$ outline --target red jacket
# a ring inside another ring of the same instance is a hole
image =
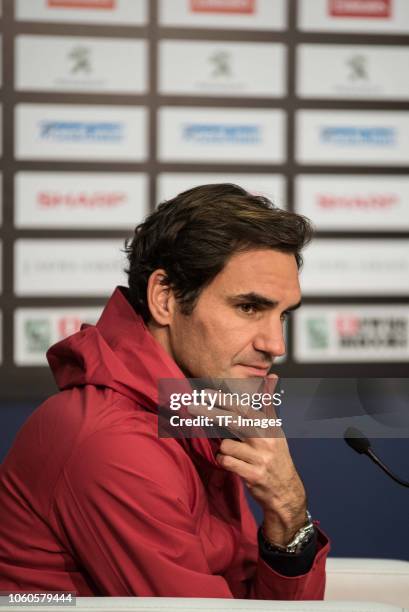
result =
[[[219,441],[207,439],[180,440],[157,437],[157,378],[181,378],[183,374],[154,338],[117,287],[96,326],[84,326],[82,330],[53,346],[48,353],[49,362],[61,391],[44,402],[33,414],[20,431],[13,447],[0,468],[0,591],[75,591],[78,595],[206,597],[272,599],[322,599],[324,590],[325,561],[329,545],[320,531],[318,550],[312,569],[301,577],[285,577],[272,570],[258,555],[255,522],[246,500],[241,479],[220,467],[214,459]]]

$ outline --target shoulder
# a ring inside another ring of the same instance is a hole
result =
[[[157,427],[157,416],[153,413],[143,409],[130,400],[118,398],[115,403],[102,409],[105,416],[100,415],[98,423],[88,430],[86,435],[80,436],[62,470],[61,481],[79,494],[88,496],[97,491],[115,492],[119,497],[122,491],[128,495],[129,491],[134,491],[141,499],[151,494],[155,496],[158,492],[171,491],[189,507],[192,502],[192,492],[198,486],[199,478],[193,463],[187,452],[175,438],[158,438]]]

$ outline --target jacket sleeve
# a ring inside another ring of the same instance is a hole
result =
[[[325,583],[325,565],[330,546],[328,538],[320,528],[318,522],[314,521],[317,533],[316,553],[310,570],[304,574],[293,576],[285,576],[274,569],[262,558],[257,542],[257,526],[253,515],[249,507],[242,486],[240,492],[240,504],[242,520],[242,535],[234,566],[230,567],[231,578],[227,576],[235,598],[244,598],[280,600],[320,600],[324,599]]]
[[[325,565],[326,559],[329,549],[329,543],[327,538],[323,532],[317,526],[317,551],[311,568],[307,573],[295,576],[285,576],[270,567],[262,558],[258,551],[256,554],[256,570],[253,576],[249,580],[249,593],[248,597],[256,599],[287,600],[321,600],[324,598],[325,584]],[[236,597],[244,597],[240,593],[240,586],[237,591]]]
[[[186,493],[186,475],[172,450],[177,442],[173,440],[167,444],[150,438],[126,436],[111,430],[94,434],[77,448],[66,465],[57,483],[49,518],[53,528],[79,565],[86,573],[98,594],[106,596],[143,596],[225,598],[239,597],[261,599],[312,599],[322,597],[324,564],[324,555],[320,555],[307,575],[295,578],[286,578],[273,571],[261,558],[253,560],[255,542],[249,547],[244,546],[243,566],[235,572],[233,568],[229,576],[214,575],[210,571]]]

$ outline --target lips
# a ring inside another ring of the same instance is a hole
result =
[[[255,374],[261,376],[266,376],[270,368],[270,366],[266,367],[265,365],[242,364],[238,364],[242,367],[244,367]]]

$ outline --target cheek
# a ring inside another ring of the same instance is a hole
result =
[[[228,360],[229,352],[223,333],[216,325],[212,325],[212,321],[202,321],[198,320],[192,327],[191,332],[191,339],[190,346],[186,347],[191,361],[201,365],[202,375],[214,374],[214,368],[223,364]]]
[[[249,326],[240,321],[235,320],[234,315],[230,310],[224,312],[208,303],[206,308],[196,312],[187,320],[181,320],[178,327],[177,342],[177,352],[184,362],[189,364],[190,368],[195,370],[199,369],[203,375],[208,374],[214,375],[230,367],[239,355],[245,353],[249,342]]]
[[[219,328],[215,327],[214,329],[207,330],[207,340],[208,354],[212,361],[223,367],[229,367],[234,361],[236,356],[245,350],[245,338],[243,333],[236,329],[232,329],[227,326],[222,326]]]

